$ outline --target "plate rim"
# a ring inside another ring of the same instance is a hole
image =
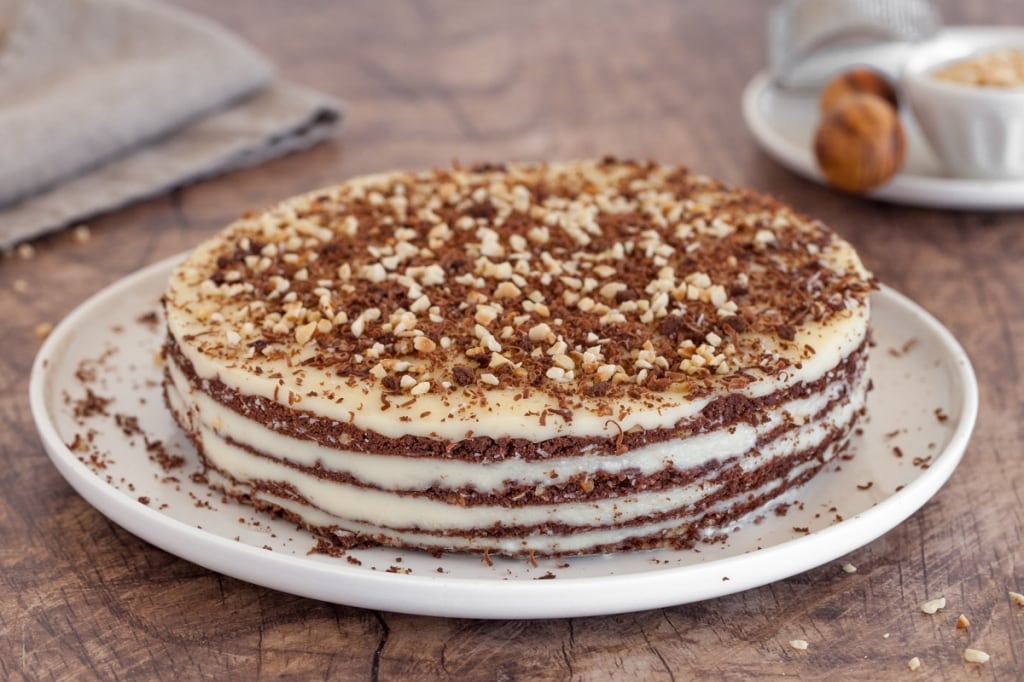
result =
[[[825,564],[876,539],[896,527],[931,499],[950,477],[963,456],[978,415],[978,386],[969,358],[957,340],[936,318],[906,296],[884,285],[874,294],[919,318],[943,349],[962,391],[959,423],[932,466],[896,492],[869,508],[822,530],[742,554],[693,565],[667,567],[645,572],[591,576],[558,576],[557,580],[481,578],[440,575],[406,575],[357,569],[342,562],[328,563],[272,552],[201,529],[141,504],[102,479],[76,458],[59,435],[47,401],[47,364],[82,320],[120,292],[171,268],[184,257],[180,253],[146,267],[111,284],[82,302],[55,327],[38,351],[32,366],[29,385],[30,409],[45,451],[63,478],[98,512],[139,538],[184,560],[247,582],[296,595],[350,606],[432,616],[507,619],[597,616],[666,607],[723,596],[775,582]],[[708,584],[698,590],[679,588],[686,583]],[[744,566],[757,564],[757,570],[743,570]],[[785,562],[774,560],[781,554],[788,556]]]
[[[1024,209],[1024,180],[986,180],[906,174],[901,172],[896,174],[888,183],[862,196],[869,198],[893,203],[932,208],[998,211]],[[778,163],[800,176],[826,187],[830,187],[815,162],[810,149],[795,145],[772,125],[762,111],[761,104],[762,97],[773,88],[771,76],[767,70],[761,70],[744,87],[741,99],[741,106],[744,122],[760,148]],[[946,28],[938,37],[954,38],[960,33],[966,34],[991,27],[973,26]]]

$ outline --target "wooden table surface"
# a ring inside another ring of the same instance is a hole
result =
[[[1024,675],[1024,609],[1011,601],[1007,591],[1024,592],[1024,467],[1024,343],[1024,212],[960,212],[896,206],[841,195],[783,171],[757,148],[742,121],[739,103],[744,84],[763,66],[767,2],[511,3],[507,2],[269,3],[184,1],[239,33],[278,62],[283,76],[339,95],[351,108],[341,136],[312,150],[204,182],[91,221],[91,240],[81,242],[68,231],[35,241],[31,259],[9,255],[0,262],[0,383],[0,618],[0,679],[260,679],[649,679],[834,678],[1021,679]],[[711,601],[625,615],[531,621],[482,621],[422,617],[329,604],[261,588],[210,572],[141,541],[96,512],[65,483],[44,453],[30,416],[27,389],[40,324],[56,323],[87,296],[146,264],[191,247],[248,208],[356,174],[399,167],[424,168],[459,160],[564,159],[608,154],[686,164],[727,181],[764,190],[829,223],[855,244],[881,281],[907,294],[940,319],[967,348],[980,382],[980,418],[961,466],[935,498],[896,529],[839,560],[771,585]],[[1024,5],[1013,0],[963,3],[941,2],[946,23],[1024,24]],[[921,613],[918,604],[943,594],[949,606],[932,617]],[[964,663],[961,653],[970,645],[992,655],[986,665]],[[954,627],[960,612],[971,621],[967,631]],[[806,652],[788,646],[795,638],[810,642]],[[923,662],[918,674],[906,667],[913,655]]]

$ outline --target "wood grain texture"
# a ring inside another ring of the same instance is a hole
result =
[[[5,257],[0,263],[0,386],[0,649],[0,679],[315,679],[590,680],[613,679],[917,679],[905,662],[918,655],[927,680],[1024,678],[1024,609],[1011,603],[1006,591],[1024,592],[1024,343],[1024,213],[947,212],[885,205],[838,194],[790,175],[758,151],[741,120],[739,101],[744,84],[764,63],[763,29],[769,2],[509,2],[263,3],[187,0],[180,3],[218,20],[269,54],[285,77],[338,94],[352,109],[338,140],[255,168],[203,182],[92,221],[92,240],[79,244],[66,232],[36,241],[34,258]],[[703,172],[772,193],[833,225],[855,244],[878,277],[931,310],[962,341],[974,363],[981,385],[981,418],[962,465],[934,500],[896,529],[845,558],[859,569],[850,575],[833,563],[763,588],[698,604],[611,617],[517,622],[433,619],[335,606],[263,589],[209,572],[149,546],[103,518],[66,485],[43,453],[28,410],[27,389],[38,324],[57,322],[85,297],[146,264],[190,247],[243,211],[310,188],[365,172],[478,160],[578,158],[608,153],[687,164]],[[1013,0],[962,3],[942,1],[946,22],[1024,24],[1024,6]],[[941,594],[949,600],[948,610],[926,617],[916,605]],[[965,664],[960,656],[967,645],[993,655],[985,666]],[[972,621],[967,633],[953,627],[961,611]],[[807,652],[788,647],[792,638],[810,642]]]

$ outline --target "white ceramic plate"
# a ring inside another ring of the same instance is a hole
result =
[[[903,169],[887,183],[866,195],[872,198],[889,202],[929,207],[980,210],[1014,210],[1024,208],[1024,180],[973,180],[951,176],[934,154],[905,106],[901,114],[907,136],[907,157]],[[774,159],[797,174],[821,184],[826,184],[812,153],[812,139],[820,119],[817,91],[813,89],[789,90],[775,87],[766,73],[761,73],[752,79],[744,91],[742,105],[745,122],[761,148]],[[906,50],[897,50],[889,46],[881,46],[872,65],[890,73],[899,73],[899,64],[893,62],[906,56]],[[974,40],[981,29],[974,27],[946,28],[941,35],[950,40]]]
[[[877,344],[871,363],[875,387],[869,398],[870,417],[851,447],[853,459],[834,462],[808,485],[789,494],[790,510],[782,517],[770,511],[757,523],[738,525],[725,542],[687,551],[651,551],[536,562],[497,558],[488,566],[479,555],[432,556],[423,552],[378,548],[349,551],[346,558],[307,553],[316,543],[310,534],[223,499],[188,477],[197,467],[197,456],[163,406],[160,368],[155,358],[164,332],[153,314],[175,258],[153,265],[111,286],[81,305],[52,332],[37,356],[30,382],[31,407],[43,444],[60,473],[94,507],[127,530],[169,552],[210,569],[274,589],[336,603],[402,612],[459,617],[506,618],[572,617],[641,610],[707,599],[770,583],[833,560],[890,530],[929,500],[952,473],[964,451],[977,414],[977,389],[969,361],[953,337],[929,315],[903,296],[884,288],[874,296]],[[167,454],[183,456],[184,464],[168,471],[152,456],[158,439]],[[99,414],[88,414],[85,390],[110,401]],[[78,450],[70,448],[80,435]]]

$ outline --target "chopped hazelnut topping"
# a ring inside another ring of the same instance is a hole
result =
[[[612,282],[602,286],[598,293],[603,297],[609,299],[615,299],[617,295],[628,288],[626,284],[619,282]]]
[[[550,326],[546,323],[539,323],[530,328],[528,334],[529,339],[533,342],[542,342],[547,340],[552,333]]]
[[[496,299],[509,298],[517,298],[521,296],[521,289],[513,283],[508,281],[503,281],[494,289],[494,296]]]
[[[418,336],[413,339],[413,346],[418,353],[424,353],[424,354],[433,352],[436,348],[436,343],[432,340],[424,336]]]
[[[563,353],[558,353],[552,356],[552,361],[554,365],[568,371],[576,369],[575,363],[571,357]]]
[[[808,649],[809,645],[807,641],[800,639],[796,639],[789,642],[790,647],[796,650],[804,651]]]
[[[420,313],[428,311],[431,306],[431,300],[425,295],[420,295],[410,306],[410,311],[414,313]]]
[[[225,232],[206,266],[194,270],[199,298],[191,311],[197,321],[219,327],[214,352],[230,358],[279,357],[304,347],[294,361],[375,382],[400,375],[401,390],[440,394],[463,387],[547,392],[561,401],[573,393],[596,405],[632,396],[655,405],[670,395],[709,395],[720,385],[747,384],[766,376],[785,376],[802,358],[783,352],[808,326],[844,315],[867,300],[872,281],[833,232],[770,198],[726,186],[682,168],[630,162],[585,162],[390,174],[289,200],[267,211],[242,218]],[[421,370],[410,377],[394,363],[415,362]],[[31,244],[22,244],[17,253],[31,254]]]
[[[477,311],[474,319],[481,325],[487,326],[498,317],[498,312],[495,307],[481,304],[477,306]]]
[[[908,668],[912,671],[917,671],[921,666],[921,662],[919,658],[915,656],[910,659],[907,664]]]
[[[929,615],[933,615],[939,610],[945,608],[946,604],[945,596],[923,602],[920,606],[920,610],[924,613]]]
[[[296,327],[295,334],[295,340],[301,345],[308,343],[313,337],[316,331],[317,325],[315,321]]]
[[[970,648],[966,648],[963,654],[964,661],[981,664],[987,663],[990,659],[990,655],[987,653],[981,650]]]

